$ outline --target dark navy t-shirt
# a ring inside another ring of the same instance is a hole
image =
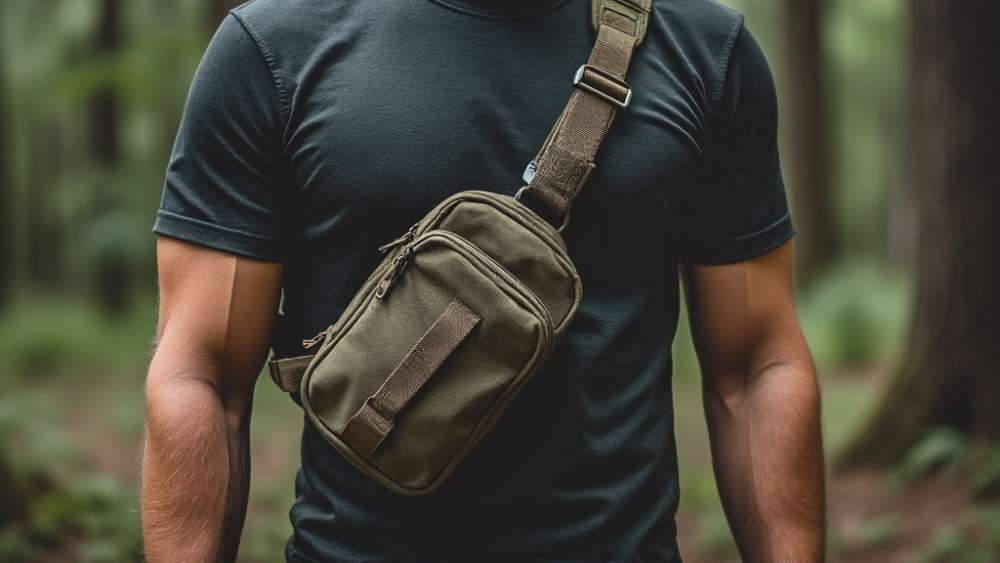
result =
[[[579,312],[548,364],[522,391],[493,430],[434,495],[414,498],[395,495],[356,471],[306,423],[286,558],[295,561],[519,561],[679,562],[675,536],[678,478],[672,424],[670,347],[678,317],[678,261],[706,264],[738,261],[767,252],[793,236],[778,159],[776,97],[767,62],[740,15],[710,0],[655,0],[646,40],[639,46],[628,77],[635,93],[629,110],[619,114],[564,235],[585,287]],[[220,26],[195,76],[169,167],[155,232],[234,253],[285,264],[283,311],[273,346],[278,355],[300,355],[299,342],[331,324],[381,257],[375,248],[399,235],[444,197],[471,187],[512,194],[522,185],[519,179],[570,95],[572,74],[586,59],[594,41],[587,0],[392,0],[254,0],[235,9]]]

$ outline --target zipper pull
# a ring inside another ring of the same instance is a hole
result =
[[[378,250],[384,254],[389,252],[402,244],[407,244],[415,238],[419,223],[416,223],[405,233],[400,237],[378,248]]]
[[[302,341],[303,348],[307,350],[312,348],[323,341],[331,331],[332,325],[331,325],[313,337]]]
[[[392,286],[403,271],[408,263],[413,250],[411,245],[407,245],[398,256],[394,258],[388,270],[379,283],[375,292],[375,297],[380,300],[383,300]]]

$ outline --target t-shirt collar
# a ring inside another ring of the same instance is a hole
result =
[[[564,3],[569,0],[430,0],[433,2],[466,14],[484,17],[497,18],[515,18],[536,15],[546,11]]]

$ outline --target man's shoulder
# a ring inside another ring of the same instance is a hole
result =
[[[672,68],[683,75],[691,78],[691,85],[704,91],[705,99],[711,103],[716,103],[726,77],[731,57],[744,25],[744,16],[739,12],[714,0],[654,0],[648,35],[650,47],[646,56],[657,57],[677,63]]]
[[[721,21],[735,21],[742,16],[738,10],[723,3],[719,0],[653,0],[652,4],[654,11],[668,11],[681,16],[703,15]]]
[[[250,0],[233,9],[232,13],[257,40],[279,50],[285,44],[296,45],[309,45],[317,38],[329,33],[330,28],[343,18],[343,13],[352,2],[346,0]]]
[[[718,55],[720,48],[723,52],[734,40],[744,23],[744,16],[738,11],[715,0],[653,0],[653,24],[660,27],[661,32],[676,42],[680,42],[690,48],[706,50],[706,56]]]
[[[232,15],[254,40],[266,58],[270,67],[286,90],[293,91],[301,77],[300,73],[314,56],[317,50],[327,49],[355,34],[358,22],[364,20],[364,16],[372,11],[377,3],[347,0],[249,0],[230,11]]]
[[[313,21],[318,17],[331,14],[339,7],[350,0],[249,0],[235,7],[232,11],[239,17],[261,22],[270,21],[277,23],[289,23]]]

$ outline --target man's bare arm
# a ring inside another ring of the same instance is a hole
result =
[[[761,257],[730,265],[685,267],[685,286],[692,330],[703,374],[704,398],[716,476],[723,504],[743,559],[749,562],[814,562],[823,561],[825,517],[824,470],[819,416],[820,402],[813,363],[795,311],[792,269],[792,244],[787,244]]]
[[[280,291],[282,265],[258,261],[162,237],[157,244],[160,296],[157,348],[146,381],[147,420],[143,459],[141,501],[146,555],[150,562],[171,561],[209,562],[234,561],[245,514],[249,476],[249,423],[254,384],[266,355]]]

